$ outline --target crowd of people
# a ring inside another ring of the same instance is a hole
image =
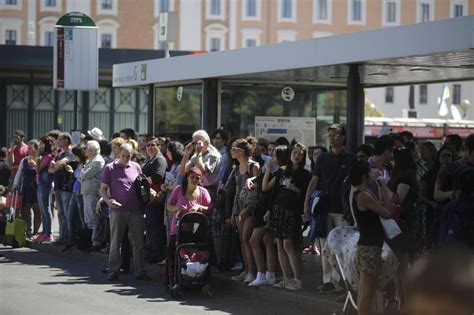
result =
[[[359,312],[368,314],[380,267],[382,245],[387,242],[400,262],[394,281],[401,310],[406,302],[406,274],[415,260],[440,248],[460,245],[474,249],[474,133],[464,140],[458,135],[448,135],[441,146],[429,141],[419,144],[410,132],[380,134],[373,144],[363,144],[352,153],[345,149],[346,134],[344,126],[336,124],[328,128],[328,146],[307,147],[302,143],[282,137],[273,141],[252,137],[232,137],[230,130],[221,127],[210,135],[204,130],[197,130],[189,141],[182,143],[163,136],[137,135],[133,129],[123,129],[108,140],[99,128],[94,128],[81,136],[81,143],[73,145],[70,133],[53,130],[43,137],[25,142],[25,134],[20,129],[14,133],[11,146],[0,151],[0,193],[5,196],[17,193],[21,196],[20,217],[26,221],[28,237],[35,242],[53,242],[64,246],[65,251],[74,246],[87,251],[102,251],[109,254],[108,280],[117,281],[121,273],[129,272],[132,255],[136,279],[150,280],[144,271],[144,262],[167,264],[165,284],[171,284],[174,276],[176,229],[177,221],[187,212],[200,211],[208,216],[210,224],[211,264],[225,270],[242,270],[231,279],[253,286],[271,285],[288,290],[301,290],[303,277],[300,266],[302,254],[321,254],[323,277],[319,293],[332,293],[342,290],[339,273],[323,254],[328,250],[326,239],[332,228],[357,224],[360,234],[356,257],[356,266],[360,273]],[[136,178],[144,174],[151,188],[153,199],[144,205],[136,189]],[[402,233],[392,239],[386,239],[379,217],[395,219]],[[53,239],[52,218],[56,211],[59,222],[59,236]],[[310,229],[307,240],[303,238],[303,226]]]

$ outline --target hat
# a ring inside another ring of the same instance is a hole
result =
[[[187,175],[194,174],[202,177],[202,175],[203,175],[201,170],[197,167],[193,167],[187,171]]]
[[[96,127],[95,127],[91,130],[87,131],[88,135],[89,135],[95,139],[93,140],[101,141],[99,140],[104,140],[103,134],[102,130]]]

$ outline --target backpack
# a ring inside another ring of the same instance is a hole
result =
[[[147,177],[143,174],[139,174],[136,178],[133,184],[135,188],[137,196],[141,203],[143,207],[147,205],[151,200],[152,199],[151,194],[150,188],[151,188],[150,184],[148,181]]]
[[[341,194],[341,200],[343,212],[343,215],[346,220],[346,221],[350,223],[350,225],[354,225],[354,220],[351,212],[350,203],[350,194],[351,186],[350,181],[348,175],[344,180],[342,185]]]

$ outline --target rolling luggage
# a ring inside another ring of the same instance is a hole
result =
[[[14,200],[13,204],[10,209],[10,214],[5,227],[4,245],[8,245],[15,248],[24,246],[26,242],[26,222],[22,219],[16,217],[16,212],[15,205],[17,205],[18,196],[18,192],[14,192],[13,199]]]

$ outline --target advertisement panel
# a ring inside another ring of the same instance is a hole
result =
[[[291,142],[293,139],[308,146],[314,146],[316,139],[316,118],[310,117],[285,117],[263,116],[255,116],[255,133],[257,138],[262,137],[272,141],[280,137],[286,137]]]

